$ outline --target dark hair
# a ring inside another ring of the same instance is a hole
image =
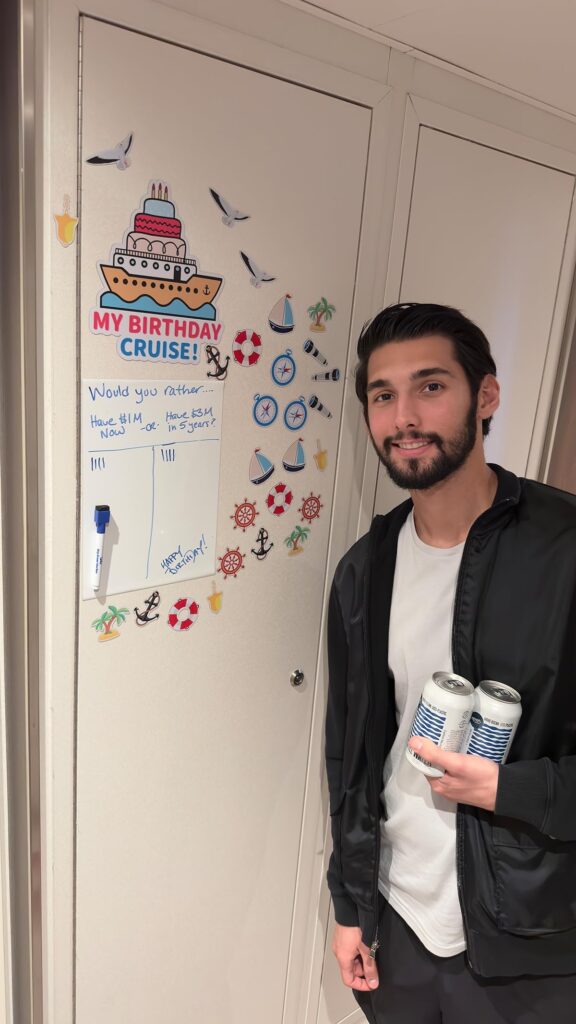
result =
[[[480,328],[456,308],[432,303],[402,303],[388,306],[365,325],[358,340],[357,353],[359,361],[355,373],[355,383],[356,393],[364,408],[364,415],[367,420],[367,370],[369,358],[373,351],[386,343],[418,338],[433,334],[443,336],[452,342],[456,359],[463,369],[468,380],[473,398],[477,397],[482,380],[487,373],[496,376],[496,366],[490,351],[489,342]],[[483,421],[483,437],[488,434],[492,417]]]

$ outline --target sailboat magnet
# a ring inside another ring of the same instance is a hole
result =
[[[288,333],[294,329],[294,319],[292,306],[290,300],[292,296],[287,293],[272,307],[269,316],[269,324],[271,329],[279,333]]]
[[[305,454],[303,444],[303,439],[299,438],[289,446],[283,457],[283,465],[286,470],[290,472],[294,472],[299,471],[305,468]]]
[[[250,461],[249,472],[249,477],[252,484],[260,484],[266,481],[272,474],[275,468],[273,462],[257,447]]]

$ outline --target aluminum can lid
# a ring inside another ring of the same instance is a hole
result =
[[[435,684],[443,690],[458,696],[468,696],[474,692],[474,688],[471,682],[464,678],[454,673],[442,672],[435,672],[432,677]]]
[[[489,696],[498,701],[512,704],[521,703],[521,697],[518,691],[507,685],[494,680],[482,680],[479,684],[480,689]]]

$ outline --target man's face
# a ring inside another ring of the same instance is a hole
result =
[[[373,351],[369,359],[367,380],[368,424],[372,441],[380,459],[394,483],[406,489],[427,489],[445,479],[463,465],[476,443],[478,434],[477,403],[472,397],[467,377],[454,355],[452,342],[437,334],[417,339],[386,343]]]

